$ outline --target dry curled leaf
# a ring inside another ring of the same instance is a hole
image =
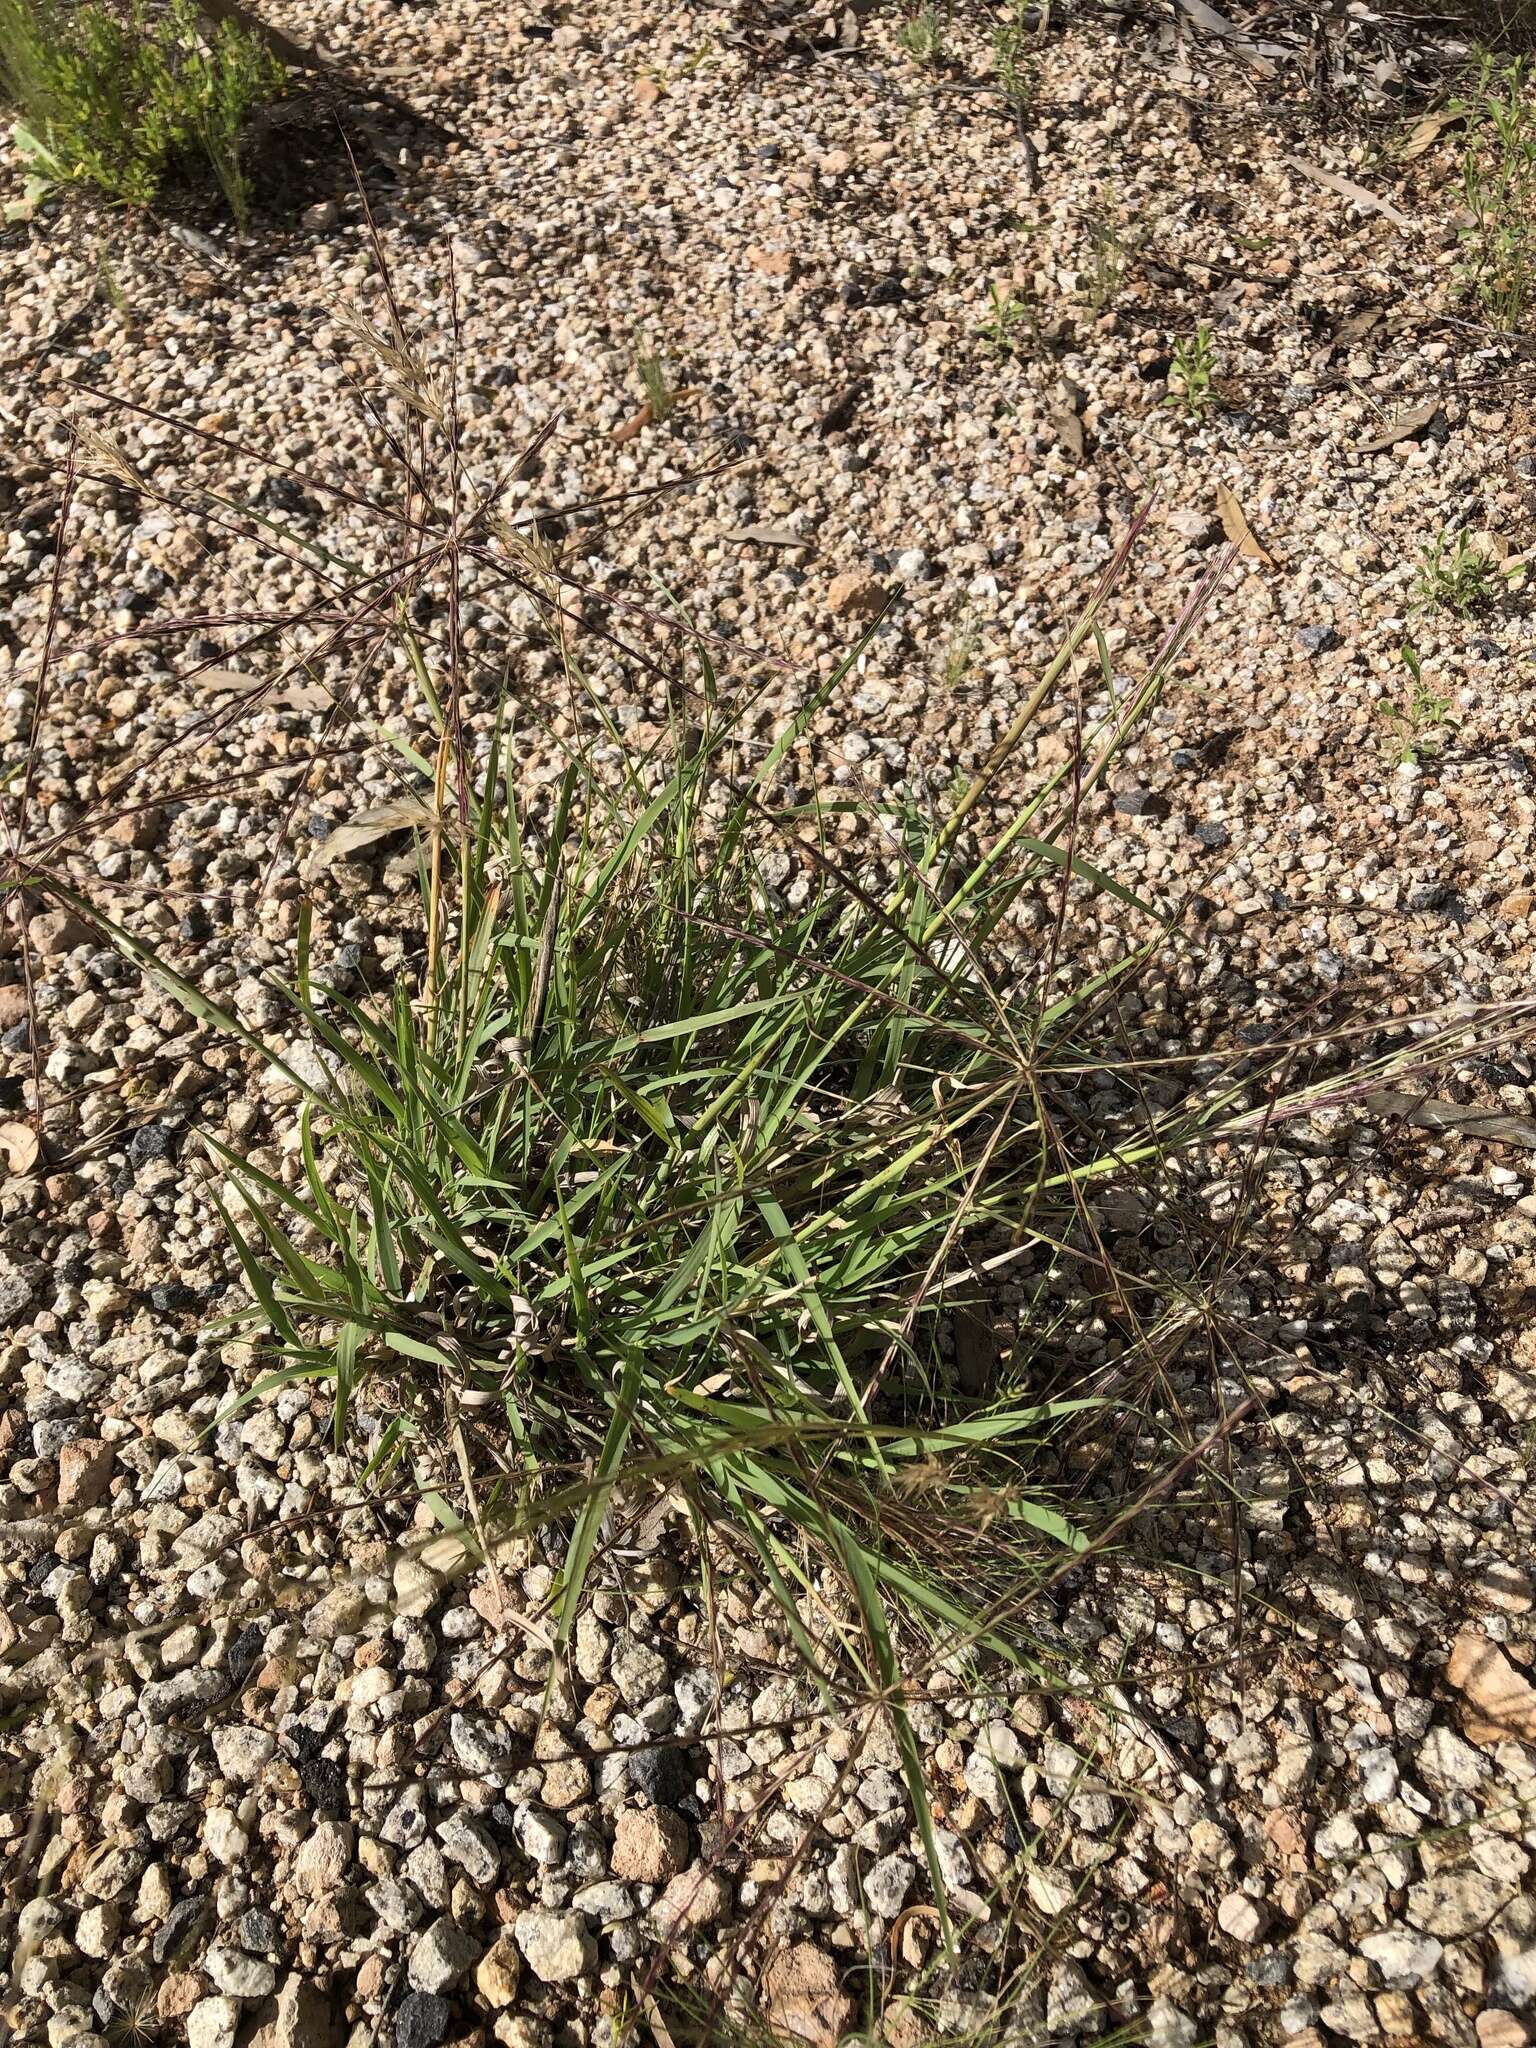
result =
[[[327,710],[334,701],[332,693],[318,684],[293,677],[270,685],[263,678],[224,668],[203,670],[197,679],[207,687],[211,695],[261,696],[265,707],[291,709],[306,712]]]
[[[927,1959],[927,1945],[916,1932],[919,1927],[932,1926],[936,1931],[942,1929],[942,1919],[936,1907],[923,1903],[914,1903],[901,1911],[893,1923],[888,1938],[893,1963],[906,1962],[909,1967],[920,1967]]]
[[[40,1150],[38,1135],[29,1124],[16,1121],[0,1122],[0,1152],[4,1153],[10,1174],[22,1176],[29,1172],[37,1162]]]
[[[1334,332],[1334,341],[1338,344],[1347,344],[1357,342],[1381,324],[1384,317],[1381,307],[1369,307],[1352,314],[1340,321]]]
[[[1049,416],[1049,422],[1058,442],[1075,463],[1081,465],[1086,457],[1086,442],[1082,424],[1076,414],[1064,405],[1052,410]]]
[[[1240,503],[1230,488],[1219,481],[1216,486],[1217,506],[1224,531],[1241,556],[1271,567],[1275,566],[1274,559],[1259,541]]]
[[[818,431],[824,437],[847,430],[869,391],[869,378],[860,376],[835,397],[822,416]]]
[[[1435,397],[1401,415],[1377,433],[1358,444],[1358,452],[1365,454],[1384,451],[1406,440],[1419,438],[1443,416],[1441,401]]]
[[[610,438],[614,443],[624,443],[634,438],[648,425],[652,424],[655,416],[651,405],[647,400],[627,421],[611,431]]]
[[[334,828],[319,845],[310,861],[310,874],[321,872],[336,860],[349,857],[392,835],[408,829],[439,831],[442,823],[439,814],[420,798],[408,797],[394,800],[363,811]]]
[[[638,436],[647,426],[658,423],[658,416],[651,401],[647,399],[630,418],[610,432],[610,440],[615,443],[624,443]],[[670,393],[667,415],[697,395],[697,387],[685,386]]]
[[[1465,119],[1464,112],[1457,110],[1443,109],[1424,115],[1416,123],[1398,153],[1400,161],[1411,161],[1424,155],[1434,144],[1446,128]]]

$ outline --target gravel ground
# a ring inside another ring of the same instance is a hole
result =
[[[37,1045],[14,946],[0,986],[0,1101],[17,1118],[42,1075],[46,1144],[0,1180],[0,1553],[8,2022],[19,2040],[187,2039],[194,2048],[601,2042],[656,1991],[709,2003],[736,1979],[781,2033],[830,2044],[862,2025],[895,2047],[986,2031],[991,1985],[1018,1954],[1005,2039],[1078,2039],[1133,2025],[1154,2045],[1424,2041],[1517,2048],[1536,2031],[1536,1720],[1528,1459],[1536,1428],[1536,1172],[1528,1149],[1339,1108],[1278,1129],[1255,1171],[1218,1156],[1183,1195],[1240,1237],[1207,1320],[1240,1332],[1223,1357],[1177,1356],[1127,1469],[1220,1435],[1126,1552],[1063,1583],[1038,1624],[1076,1671],[1063,1693],[931,1671],[916,1706],[964,1960],[929,1976],[935,1916],[889,1729],[807,1693],[764,1596],[733,1583],[713,1628],[694,1594],[683,1527],[662,1517],[607,1572],[546,1699],[548,1561],[527,1552],[492,1579],[455,1576],[426,1528],[367,1504],[302,1386],[214,1422],[254,1361],[209,1325],[235,1280],[191,1141],[214,1130],[278,1173],[295,1169],[292,1101],[55,909],[32,918]],[[1455,522],[1518,554],[1531,543],[1530,344],[1480,328],[1456,295],[1455,136],[1400,164],[1383,152],[1389,99],[1455,54],[1399,44],[1362,12],[1319,36],[1260,21],[1247,45],[1174,25],[1173,9],[1057,8],[1021,122],[982,83],[987,39],[963,18],[937,71],[897,47],[894,8],[534,12],[327,4],[272,14],[452,132],[379,116],[362,165],[397,294],[440,347],[456,328],[465,463],[483,479],[523,455],[498,504],[541,521],[565,573],[568,630],[627,745],[655,736],[666,695],[608,633],[648,646],[660,586],[729,644],[728,672],[766,678],[765,725],[793,709],[892,588],[904,599],[801,750],[804,783],[943,792],[1001,734],[1152,483],[1160,497],[1106,632],[1110,664],[1133,674],[1224,541],[1223,486],[1264,550],[1239,559],[1146,735],[1086,819],[1097,861],[1184,921],[1129,1021],[1141,1045],[1186,1051],[1242,1017],[1260,1037],[1326,1008],[1402,1022],[1440,1003],[1519,1001],[1530,986],[1536,676],[1520,587],[1471,621],[1409,614],[1421,549]],[[405,695],[387,663],[327,722],[304,697],[208,727],[209,684],[186,671],[232,644],[231,615],[286,618],[327,595],[311,566],[224,523],[213,486],[377,573],[400,546],[388,516],[406,497],[348,389],[359,346],[342,308],[371,291],[369,235],[343,165],[283,134],[303,183],[301,223],[254,233],[52,211],[0,234],[10,352],[0,673],[8,754],[30,730],[71,417],[91,418],[185,515],[82,478],[59,588],[65,632],[33,766],[32,807],[92,893],[263,1030],[285,1019],[261,976],[290,958],[309,840],[394,785],[371,732]],[[601,734],[527,614],[486,601],[465,615],[487,693],[509,659],[530,786],[577,727]],[[319,886],[321,969],[368,985],[400,958],[398,843]],[[1517,1043],[1441,1077],[1440,1094],[1529,1118],[1536,1071]],[[1174,341],[1212,325],[1217,405],[1194,421],[1164,403]],[[1407,637],[1447,710],[1405,762],[1382,705],[1408,702]],[[667,420],[641,420],[637,350],[657,353],[679,395]],[[1019,757],[1019,783],[1063,756],[1060,721]],[[1053,1278],[1091,1359],[1099,1306]],[[1383,214],[1316,182],[1298,159],[1385,198]],[[989,340],[988,287],[1002,280],[1022,311]],[[129,397],[193,433],[80,396],[77,383]],[[141,629],[171,614],[197,622],[175,655]],[[1114,1216],[1131,1254],[1154,1224]],[[1085,909],[1073,943],[1109,944]]]

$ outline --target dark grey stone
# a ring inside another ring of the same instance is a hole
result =
[[[416,1991],[408,1994],[402,2001],[395,2015],[395,2048],[435,2048],[447,2032],[451,2010],[448,2000],[438,1995]]]

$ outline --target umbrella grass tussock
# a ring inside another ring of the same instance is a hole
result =
[[[1134,1086],[1096,1123],[1080,1102],[1085,1072],[1102,1083],[1110,1004],[1146,949],[1070,973],[1058,943],[1069,896],[1105,897],[1154,932],[1150,908],[1075,851],[1081,805],[1158,696],[1225,564],[1192,593],[1134,690],[1116,697],[993,838],[971,833],[989,792],[1076,662],[1100,672],[1100,614],[1131,558],[1133,529],[996,750],[937,824],[900,801],[859,807],[873,855],[849,868],[828,810],[788,798],[792,754],[867,650],[873,626],[769,743],[748,736],[756,701],[723,692],[702,640],[671,731],[649,755],[576,749],[554,793],[526,811],[512,772],[508,711],[473,733],[453,631],[435,651],[398,606],[392,623],[427,712],[427,745],[391,736],[408,793],[390,810],[417,832],[422,911],[408,971],[362,1000],[325,985],[311,968],[306,909],[288,1002],[297,1028],[282,1053],[61,879],[52,886],[195,1014],[270,1063],[303,1097],[294,1183],[210,1139],[223,1215],[271,1365],[236,1405],[304,1380],[330,1389],[337,1446],[358,1445],[365,1486],[411,1480],[471,1557],[495,1564],[508,1540],[543,1527],[556,1541],[555,1648],[569,1639],[595,1557],[637,1504],[669,1495],[773,1592],[808,1669],[825,1690],[876,1702],[891,1716],[942,1907],[943,1887],[903,1678],[914,1655],[1032,1657],[1028,1600],[1087,1544],[1041,1448],[1090,1403],[1063,1382],[1050,1313],[1034,1320],[1013,1276],[1056,1256],[1097,1188],[1186,1143],[1226,1098],[1149,1113]],[[979,1371],[956,1340],[980,1324],[992,1353]],[[1020,908],[1032,900],[1049,937],[1026,942]]]
[[[964,852],[967,819],[1093,628],[1097,596],[1018,722],[946,820],[932,827],[900,804],[873,813],[883,881],[840,865],[823,811],[780,801],[786,760],[863,651],[860,643],[768,747],[749,747],[705,660],[699,707],[656,752],[607,774],[578,754],[533,828],[510,785],[505,719],[473,760],[445,708],[432,754],[395,742],[414,785],[422,902],[418,958],[391,989],[361,1001],[320,983],[303,938],[290,999],[314,1058],[277,1061],[304,1098],[296,1185],[209,1140],[224,1185],[219,1204],[250,1290],[247,1316],[278,1357],[243,1400],[307,1379],[330,1388],[336,1444],[363,1439],[370,1484],[412,1473],[471,1555],[493,1560],[507,1536],[553,1526],[563,1557],[553,1603],[557,1645],[568,1637],[605,1530],[636,1501],[671,1493],[773,1590],[808,1668],[829,1692],[848,1684],[892,1713],[917,1814],[927,1816],[921,1762],[901,1700],[908,1647],[1028,1658],[1027,1595],[1088,1540],[1042,1471],[1040,1447],[1088,1403],[1052,1393],[1051,1326],[1008,1314],[1012,1274],[1070,1238],[1086,1190],[1188,1141],[1210,1107],[1148,1118],[1126,1088],[1120,1125],[1086,1141],[1076,1084],[1096,1058],[1119,969],[1095,967],[1064,988],[1055,954],[1023,947],[1012,915],[1026,896],[1072,886],[1147,908],[1072,851],[1078,797],[1103,774],[1195,622],[1198,602],[1182,614],[1136,698],[1110,710],[985,851]],[[256,1036],[120,927],[115,939],[192,1010],[271,1058]],[[960,1321],[991,1323],[994,1355],[979,1374],[955,1356]],[[430,703],[446,708],[452,694],[409,625],[399,625]]]
[[[766,694],[717,674],[718,639],[683,627],[675,606],[595,591],[533,522],[501,510],[507,465],[472,480],[460,454],[455,375],[427,363],[383,276],[379,301],[346,329],[373,380],[363,396],[403,484],[395,501],[320,473],[292,480],[378,522],[386,558],[356,563],[201,480],[168,503],[310,568],[323,593],[287,618],[263,609],[165,627],[233,640],[190,670],[255,656],[267,679],[192,723],[189,744],[211,743],[266,695],[324,712],[321,744],[286,765],[303,779],[330,766],[327,743],[363,717],[363,685],[391,675],[406,699],[370,737],[391,760],[398,796],[348,820],[309,862],[280,1041],[257,1029],[80,884],[78,848],[112,806],[131,809],[129,777],[65,827],[34,815],[30,768],[7,807],[6,894],[85,917],[183,1006],[294,1091],[291,1173],[205,1133],[212,1185],[250,1299],[237,1324],[260,1343],[262,1371],[231,1407],[307,1382],[329,1398],[333,1436],[376,1505],[411,1493],[447,1528],[465,1563],[499,1568],[537,1530],[556,1565],[543,1641],[563,1650],[589,1584],[663,1504],[692,1519],[706,1590],[733,1565],[770,1591],[816,1684],[891,1720],[949,1936],[921,1751],[908,1711],[920,1669],[987,1656],[1061,1668],[1032,1635],[1032,1604],[1220,1454],[1227,1421],[1088,1499],[1066,1432],[1107,1433],[1184,1348],[1208,1353],[1214,1375],[1235,1355],[1193,1245],[1187,1275],[1124,1272],[1097,1221],[1118,1189],[1155,1209],[1188,1147],[1221,1137],[1250,1152],[1274,1117],[1433,1062],[1433,1044],[1312,1074],[1298,1043],[1161,1057],[1122,1024],[1121,1000],[1166,937],[1161,917],[1083,852],[1089,803],[1153,709],[1234,559],[1229,547],[1191,589],[1131,683],[1110,666],[1105,629],[1147,516],[1139,513],[992,752],[937,819],[894,791],[837,809],[796,792],[805,747],[885,628],[881,621],[809,686],[773,663]],[[403,830],[415,833],[420,899],[393,982],[365,990],[327,986],[309,937],[349,853]],[[553,783],[526,774],[527,706],[495,685],[462,624],[468,607],[506,623],[505,675],[526,647],[553,655],[573,709]],[[568,620],[579,603],[588,644],[672,711],[653,747],[628,747],[580,665]],[[82,447],[95,469],[154,494],[97,418]],[[1070,1340],[1098,1301],[1118,1332],[1086,1380]],[[41,725],[60,618],[60,543],[34,701]],[[1117,953],[1075,942],[1085,910],[1125,935]],[[1048,730],[1054,765],[1024,776],[1030,745]],[[194,427],[197,449],[260,460]],[[1478,1022],[1460,1017],[1435,1043],[1463,1047]],[[125,400],[119,417],[176,423]],[[561,513],[614,515],[618,497]]]

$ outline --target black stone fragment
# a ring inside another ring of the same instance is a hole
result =
[[[448,2001],[434,1994],[414,1990],[404,1998],[396,2012],[394,2025],[396,2048],[435,2048],[447,2031],[451,2010]]]
[[[630,1783],[655,1806],[680,1807],[683,1801],[691,1797],[697,1770],[685,1750],[669,1746],[655,1746],[636,1750],[627,1758]]]
[[[142,1125],[128,1142],[127,1153],[129,1163],[136,1168],[155,1161],[171,1159],[175,1157],[179,1142],[179,1132],[176,1126],[161,1121]]]

